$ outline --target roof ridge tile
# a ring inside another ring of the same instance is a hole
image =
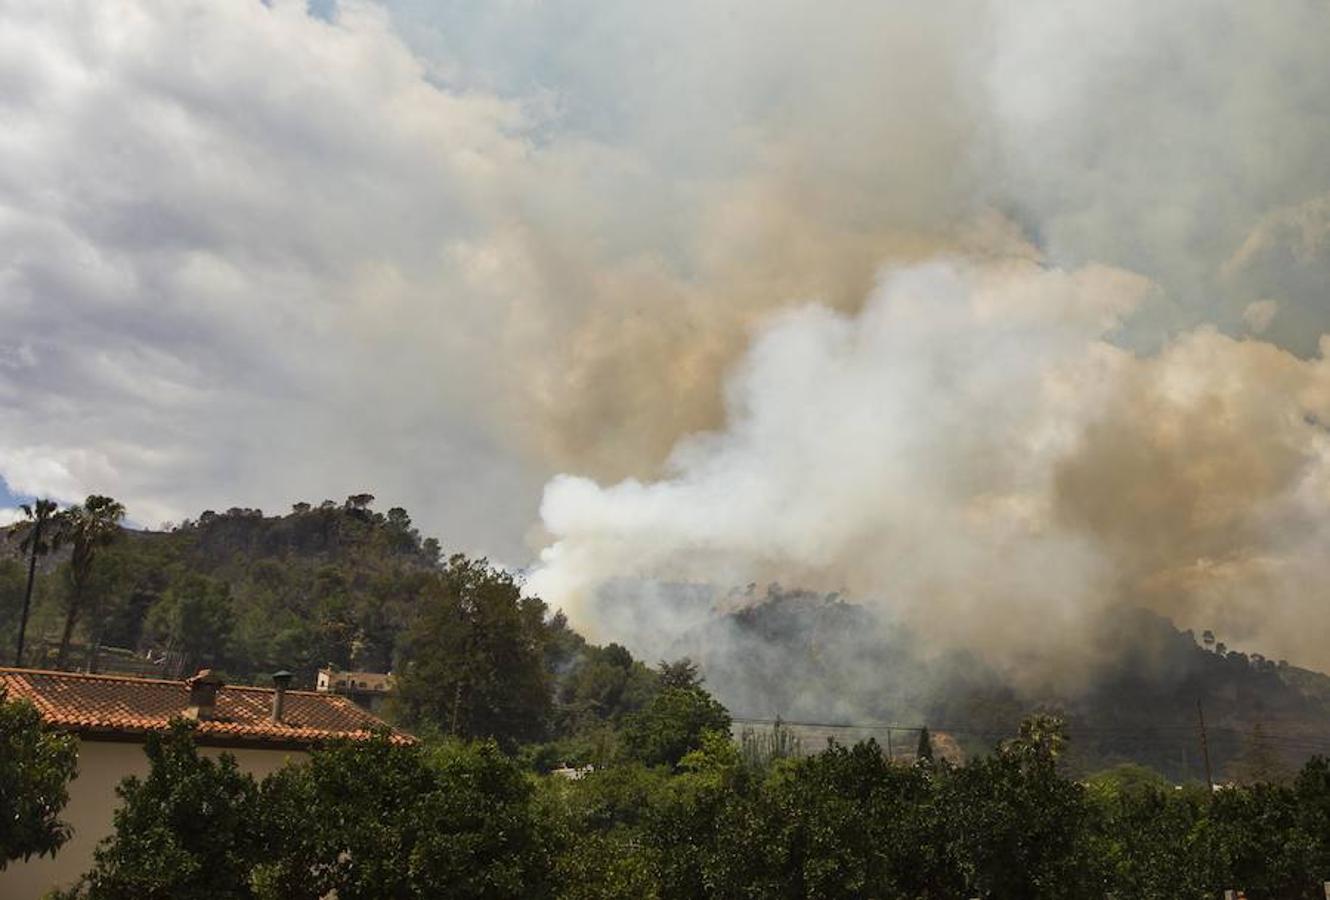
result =
[[[150,732],[165,730],[173,719],[183,716],[188,705],[188,690],[184,681],[0,667],[0,685],[13,697],[31,700],[49,724],[90,737],[140,738]],[[219,739],[249,744],[260,743],[306,746],[340,738],[362,738],[375,728],[388,728],[395,741],[408,742],[416,740],[348,699],[332,693],[313,691],[289,691],[284,721],[273,722],[268,699],[275,689],[252,686],[224,687],[217,695],[217,718],[198,722],[199,741]]]

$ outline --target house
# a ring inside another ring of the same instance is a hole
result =
[[[73,837],[55,856],[14,861],[0,873],[0,897],[10,900],[36,900],[53,887],[69,885],[91,867],[94,846],[111,832],[118,783],[128,775],[146,776],[148,766],[142,745],[148,733],[167,731],[170,720],[181,717],[197,720],[196,740],[206,755],[233,753],[241,769],[260,779],[332,739],[363,739],[384,723],[344,697],[331,693],[287,690],[290,674],[278,673],[271,688],[226,685],[208,670],[182,681],[0,667],[0,686],[10,698],[31,701],[49,725],[79,737],[78,777],[69,786],[70,800],[61,817],[73,826]],[[409,735],[393,731],[393,740],[413,741]]]
[[[578,767],[570,766],[565,763],[552,770],[550,774],[554,776],[570,780],[580,780],[595,771],[594,766],[590,764]]]
[[[341,694],[370,712],[377,713],[382,707],[384,701],[393,688],[394,682],[393,675],[366,671],[341,671],[331,666],[319,669],[317,673],[316,690],[322,692]]]
[[[340,671],[332,667],[318,669],[316,687],[318,691],[343,693],[362,692],[383,693],[391,690],[393,685],[393,677],[391,673],[381,673],[361,671]]]

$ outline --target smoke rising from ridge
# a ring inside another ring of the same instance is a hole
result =
[[[542,506],[544,526],[555,537],[529,587],[572,611],[614,577],[738,584],[771,580],[848,593],[878,605],[940,644],[969,647],[1024,681],[1091,672],[1102,620],[1123,605],[1144,605],[1188,624],[1215,629],[1294,660],[1325,666],[1330,658],[1304,624],[1317,599],[1313,580],[1330,574],[1321,547],[1330,492],[1330,365],[1322,358],[1302,360],[1262,340],[1228,338],[1207,327],[1180,334],[1155,353],[1137,354],[1110,341],[1125,317],[1158,298],[1158,286],[1132,273],[1100,266],[1064,272],[1027,260],[941,261],[885,272],[862,312],[852,317],[815,305],[785,314],[764,329],[726,382],[726,426],[679,442],[661,479],[606,485],[566,475],[549,483]]]

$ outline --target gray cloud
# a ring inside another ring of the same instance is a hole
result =
[[[1330,184],[1330,62],[1322,48],[1329,13],[1321,3],[843,3],[832,9],[800,0],[642,4],[485,0],[322,3],[313,17],[303,2],[0,3],[0,473],[15,491],[74,499],[93,489],[117,494],[147,524],[231,503],[267,507],[365,489],[408,507],[449,545],[520,562],[544,540],[535,515],[542,483],[557,473],[650,485],[728,424],[724,380],[744,377],[754,337],[807,301],[852,318],[874,294],[875,275],[944,255],[968,271],[1020,257],[1075,274],[1119,270],[1152,286],[1150,298],[1089,344],[1127,353],[1141,377],[1116,379],[1106,413],[1154,404],[1148,378],[1180,377],[1169,361],[1192,347],[1194,378],[1234,365],[1261,386],[1267,369],[1315,365],[1319,335],[1330,330],[1323,206]],[[1209,573],[1251,572],[1257,558],[1285,559],[1282,571],[1316,572],[1291,545],[1245,526],[1214,542],[1180,526],[1169,562],[1144,559],[1118,539],[1135,515],[1095,506],[1080,490],[1042,495],[1095,559],[1155,586],[1201,540]],[[1292,515],[1296,459],[1275,456],[1279,533],[1319,516],[1315,502]],[[1092,481],[1115,462],[1088,452],[1055,461],[1064,485]],[[1115,420],[1097,427],[1078,412],[1072,434],[1111,433],[1148,447],[1156,439]],[[1206,606],[1167,601],[1179,615],[1201,615],[1228,595],[1210,578]],[[1001,430],[974,435],[972,455],[1004,457]],[[1203,415],[1174,410],[1209,453]],[[959,402],[940,381],[932,398],[939,408]],[[1260,333],[1262,349],[1221,338]],[[1099,597],[1099,575],[1086,575],[1082,592]],[[948,356],[963,383],[970,359]]]
[[[425,83],[422,68],[371,7],[348,9],[336,26],[311,19],[298,4],[55,6],[36,4],[5,9],[6,140],[0,143],[1,329],[9,349],[0,377],[0,469],[16,490],[73,498],[92,490],[115,492],[149,525],[218,504],[268,505],[368,488],[417,509],[456,546],[512,552],[533,504],[516,500],[537,483],[491,433],[478,411],[495,400],[493,381],[474,366],[498,340],[502,311],[470,305],[454,288],[465,242],[491,226],[497,175],[522,166],[525,146],[509,134],[524,121],[520,108],[494,98],[450,95]]]

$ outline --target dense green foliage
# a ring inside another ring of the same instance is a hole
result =
[[[254,883],[257,896],[286,900],[323,898],[333,891],[344,900],[370,900],[393,897],[524,897],[545,894],[549,855],[547,836],[531,802],[533,783],[493,742],[466,745],[450,742],[434,747],[393,745],[384,734],[372,741],[340,745],[315,755],[308,764],[287,767],[263,784],[265,855],[255,858]]]
[[[6,665],[14,663],[18,632],[19,633],[26,586],[26,565],[15,558],[0,558],[0,643],[0,658]]]
[[[36,568],[38,560],[56,547],[63,538],[64,517],[58,514],[58,504],[48,499],[37,499],[31,504],[22,504],[20,508],[25,518],[18,530],[18,550],[27,556],[27,569],[24,581],[24,593],[16,627],[17,636],[14,665],[19,666],[23,665],[27,626],[36,579]]]
[[[550,782],[567,838],[559,864],[575,876],[566,896],[906,898],[1213,898],[1240,886],[1253,898],[1315,898],[1330,867],[1328,764],[1314,759],[1291,786],[1230,787],[1216,793],[1113,772],[1087,786],[1060,772],[1060,722],[1033,720],[1020,735],[967,765],[890,763],[873,741],[754,768],[729,741],[716,740],[686,757],[678,775],[631,766],[607,769],[572,783]]]
[[[80,667],[179,678],[207,665],[223,672],[228,681],[265,681],[272,670],[295,670],[295,686],[310,687],[321,665],[394,672],[397,684],[389,714],[414,731],[472,739],[494,738],[506,752],[525,744],[536,768],[607,761],[619,755],[619,726],[656,696],[660,677],[621,646],[591,646],[537,598],[524,597],[514,576],[484,562],[456,555],[441,563],[437,542],[421,538],[404,509],[373,512],[371,495],[359,494],[342,503],[298,504],[288,516],[267,518],[254,509],[205,514],[168,532],[117,532],[123,538],[112,542],[89,510],[118,514],[118,505],[101,497],[60,515],[67,550],[81,540],[87,551],[48,557],[38,591],[29,663],[58,665],[67,627],[82,640],[65,647],[65,656]],[[0,627],[10,628],[24,585],[16,531],[9,535],[10,559],[0,559]],[[676,662],[685,685],[697,677],[695,667]],[[677,758],[691,738],[687,735],[666,753]]]
[[[731,723],[728,711],[698,686],[665,687],[641,710],[628,718],[623,737],[626,752],[633,758],[647,765],[677,766],[689,751],[701,745],[704,735],[711,731],[728,737]]]
[[[263,837],[253,826],[259,814],[258,790],[252,778],[240,771],[231,755],[213,759],[200,755],[193,741],[191,724],[179,721],[170,733],[150,735],[145,748],[151,767],[146,778],[128,777],[116,790],[122,802],[114,817],[115,837],[95,850],[95,866],[82,885],[65,894],[65,899],[112,900],[170,900],[230,900],[251,896],[247,885],[250,861],[257,856]]]
[[[70,837],[70,828],[58,817],[68,801],[68,783],[76,774],[77,760],[76,739],[52,732],[42,724],[38,711],[27,701],[7,701],[4,691],[0,689],[0,871],[14,860],[54,854]]]
[[[404,664],[398,671],[394,703],[399,718],[410,727],[435,725],[453,736],[492,737],[509,747],[545,736],[551,715],[551,688],[543,652],[546,607],[539,599],[523,597],[512,577],[481,562],[454,555],[444,568],[427,581],[417,601],[415,616],[403,639]]]
[[[287,516],[265,517],[257,510],[233,509],[224,513],[206,512],[165,532],[117,531],[122,539],[99,543],[105,532],[87,528],[89,552],[75,557],[75,532],[69,532],[61,550],[41,559],[29,636],[28,664],[55,666],[66,625],[70,628],[69,662],[87,664],[94,644],[152,655],[162,676],[180,678],[205,665],[220,669],[232,680],[257,680],[278,668],[297,672],[297,684],[312,684],[315,669],[326,664],[388,672],[401,657],[401,644],[440,556],[437,541],[422,538],[403,509],[374,513],[369,495],[354,495],[344,503],[300,504]],[[19,561],[22,529],[15,529],[0,541],[0,559]],[[6,642],[15,634],[10,601],[0,619]],[[0,570],[0,599],[8,599],[11,576]],[[112,667],[115,658],[105,655],[93,665]],[[109,510],[96,503],[99,515]]]
[[[151,767],[146,779],[128,778],[118,790],[123,802],[115,817],[115,833],[96,850],[94,867],[76,887],[58,895],[63,900],[116,900],[138,898],[314,900],[333,895],[346,900],[390,898],[513,898],[547,896],[552,893],[552,832],[533,801],[535,786],[529,775],[492,743],[425,745],[393,744],[386,732],[364,742],[333,745],[304,763],[288,765],[259,784],[238,769],[228,753],[215,760],[198,754],[189,724],[181,722],[169,734],[153,736],[146,747]]]
[[[128,897],[313,898],[541,897],[576,898],[878,898],[904,900],[1131,897],[1140,900],[1202,900],[1240,886],[1251,898],[1314,898],[1330,867],[1330,762],[1314,758],[1289,784],[1223,788],[1176,787],[1141,767],[1120,767],[1082,783],[1061,772],[1065,736],[1060,720],[1035,716],[1014,737],[967,764],[890,761],[874,741],[755,762],[724,734],[709,730],[673,769],[627,759],[576,778],[534,775],[491,742],[403,745],[384,735],[323,750],[256,783],[225,758],[214,762],[196,753],[187,727],[150,744],[151,773],[125,782],[115,833],[97,852],[95,868],[67,900]]]
[[[88,664],[93,663],[104,629],[105,605],[112,599],[108,591],[99,588],[98,577],[104,572],[93,567],[100,552],[123,535],[119,524],[126,514],[124,506],[110,497],[91,494],[83,504],[73,506],[59,513],[59,532],[62,541],[67,541],[71,547],[70,561],[66,570],[68,586],[65,596],[65,620],[56,654],[56,666],[62,669],[67,661],[75,626],[85,613],[92,623],[92,637]]]

